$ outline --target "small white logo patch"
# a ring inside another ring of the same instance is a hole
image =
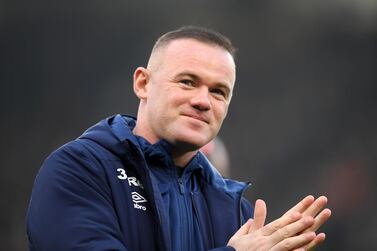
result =
[[[134,208],[139,209],[145,211],[146,211],[146,207],[138,204],[140,203],[144,203],[148,201],[142,196],[138,193],[134,191],[134,192],[130,193],[132,194],[132,199],[134,203]]]

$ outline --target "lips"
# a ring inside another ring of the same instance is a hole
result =
[[[189,113],[191,114],[183,114],[183,116],[189,117],[194,119],[199,120],[208,124],[209,124],[209,120],[206,116],[202,116],[197,114],[193,114]]]

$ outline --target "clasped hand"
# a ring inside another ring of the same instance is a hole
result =
[[[316,234],[316,231],[331,217],[331,211],[327,208],[323,209],[327,202],[327,198],[323,196],[316,199],[312,196],[307,196],[282,216],[276,220],[266,225],[265,221],[267,213],[266,203],[262,200],[257,200],[255,204],[254,213],[254,218],[247,221],[229,240],[228,245],[233,247],[238,251],[264,251],[268,250],[273,251],[303,251],[312,250],[325,240],[325,233]]]

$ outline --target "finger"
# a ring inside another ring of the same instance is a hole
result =
[[[269,250],[271,251],[286,251],[291,250],[302,247],[306,245],[312,241],[316,236],[314,232],[307,232],[309,233],[305,233],[295,236],[285,239],[274,246]]]
[[[265,223],[267,212],[267,210],[266,205],[264,201],[260,199],[258,199],[255,204],[254,213],[254,218],[250,228],[249,229],[248,233],[254,232],[255,231],[263,227]]]
[[[322,208],[326,205],[328,200],[327,199],[325,196],[321,196],[315,200],[303,213],[304,216],[309,215],[315,217]]]
[[[238,230],[233,236],[237,236],[237,237],[248,234],[249,229],[253,221],[252,219],[249,219],[245,224],[241,226]]]
[[[263,236],[268,236],[286,226],[289,224],[290,224],[299,220],[302,216],[301,214],[297,212],[293,212],[293,213],[286,215],[283,216],[265,226],[260,229]]]
[[[296,211],[302,213],[314,202],[314,197],[312,195],[308,195],[310,196],[307,196],[293,207],[287,211],[284,215],[286,215]]]
[[[315,217],[314,223],[309,229],[305,230],[305,232],[314,231],[316,231],[330,218],[331,214],[331,210],[327,208],[323,210]]]
[[[304,249],[309,251],[312,250],[322,243],[323,243],[326,237],[327,236],[323,233],[321,233],[317,235],[310,243],[306,245],[306,249]]]
[[[273,242],[277,243],[294,236],[300,235],[299,233],[308,228],[314,223],[314,218],[310,216],[306,216],[298,221],[292,223],[274,232],[271,236]],[[315,235],[313,238],[314,239]]]

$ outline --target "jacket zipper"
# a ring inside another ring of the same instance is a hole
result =
[[[177,179],[178,187],[180,194],[178,194],[178,198],[179,204],[180,214],[182,215],[181,220],[182,227],[181,228],[181,250],[191,250],[190,243],[191,242],[189,232],[190,232],[189,227],[189,222],[186,215],[187,215],[187,203],[185,197],[185,188],[183,182],[182,177],[178,177],[178,174],[176,174],[178,178]],[[187,246],[185,245],[187,242]]]
[[[181,194],[184,195],[184,191],[185,191],[183,183],[182,178],[178,178],[178,186]]]

